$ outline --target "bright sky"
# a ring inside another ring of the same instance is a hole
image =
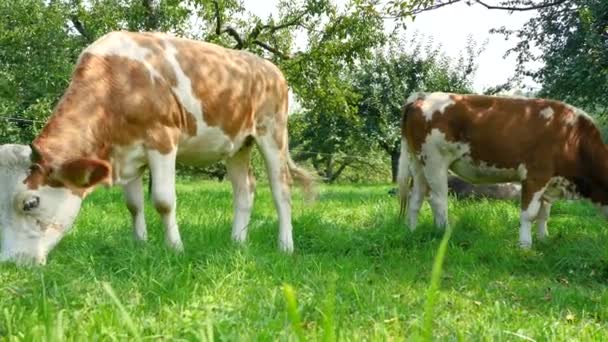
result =
[[[515,73],[515,59],[513,55],[506,59],[503,57],[506,51],[517,42],[512,39],[506,42],[502,35],[490,34],[488,30],[502,26],[513,29],[519,28],[531,17],[535,15],[537,11],[509,13],[501,10],[488,10],[479,5],[469,6],[461,2],[456,4],[419,14],[413,23],[409,23],[406,35],[413,34],[416,30],[421,35],[432,38],[435,44],[441,44],[444,52],[449,56],[457,57],[466,44],[467,39],[470,35],[480,46],[487,40],[486,50],[479,57],[479,68],[476,74],[474,85],[475,90],[480,92],[485,88],[504,83]],[[272,12],[275,16],[277,0],[244,0],[246,9],[263,18],[267,18]],[[527,86],[534,85],[527,81]]]

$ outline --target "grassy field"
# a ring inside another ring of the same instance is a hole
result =
[[[397,221],[397,200],[386,193],[391,186],[323,186],[320,201],[306,206],[297,190],[294,199],[295,254],[287,257],[277,251],[277,221],[267,185],[259,184],[248,243],[242,248],[230,242],[231,196],[229,184],[181,182],[178,189],[178,215],[186,252],[177,256],[163,248],[161,225],[151,206],[147,207],[150,241],[145,246],[133,243],[129,217],[119,190],[100,189],[87,199],[73,231],[50,256],[47,267],[21,270],[11,265],[0,265],[0,340],[126,340],[131,338],[185,340],[295,340],[297,330],[309,340],[404,340],[420,334],[431,270],[442,235],[433,226],[428,204],[424,206],[419,229],[411,234]],[[559,202],[554,206],[549,225],[550,239],[545,243],[535,242],[533,251],[523,252],[517,246],[519,220],[517,202],[450,201],[450,217],[454,230],[447,251],[433,323],[433,337],[443,340],[608,340],[608,231],[604,221],[589,204]],[[294,329],[286,300],[292,288],[302,329]]]

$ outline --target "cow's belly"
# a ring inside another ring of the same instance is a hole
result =
[[[470,158],[462,158],[457,160],[450,166],[450,170],[463,179],[469,182],[478,184],[483,183],[498,183],[520,181],[526,178],[526,170],[524,165],[520,164],[518,168],[500,168],[482,161],[474,161]]]
[[[241,147],[243,139],[238,139],[233,140],[221,130],[217,128],[207,128],[197,136],[184,138],[179,144],[177,152],[177,161],[181,164],[195,166],[205,166],[210,164],[227,158],[235,154]]]

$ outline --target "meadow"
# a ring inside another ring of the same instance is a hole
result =
[[[178,218],[186,252],[179,256],[165,249],[159,219],[148,201],[146,211],[150,242],[138,245],[132,238],[130,218],[119,189],[100,189],[87,199],[71,234],[51,253],[47,266],[38,268],[18,268],[12,265],[0,265],[0,341],[127,340],[234,340],[283,341],[300,339],[333,341],[385,340],[392,341],[417,339],[422,329],[432,266],[444,233],[435,230],[428,205],[424,205],[417,232],[410,233],[398,219],[398,201],[387,193],[391,185],[349,185],[321,186],[319,201],[306,205],[297,189],[293,199],[295,253],[288,257],[277,250],[277,220],[267,184],[258,185],[248,244],[240,247],[231,242],[232,197],[229,183],[181,181],[178,186]],[[560,341],[565,340],[608,340],[608,225],[590,204],[579,202],[556,202],[549,223],[550,238],[545,242],[535,241],[532,251],[522,251],[517,247],[519,219],[517,202],[482,200],[450,200],[450,216],[453,232],[447,248],[432,318],[434,340]]]

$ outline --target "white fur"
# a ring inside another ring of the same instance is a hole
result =
[[[533,222],[537,217],[539,213],[542,204],[541,199],[546,187],[533,194],[533,197],[526,209],[523,209],[520,215],[520,246],[525,249],[531,248],[532,244],[532,237],[531,230]]]
[[[258,138],[257,142],[266,161],[266,167],[276,208],[279,216],[279,247],[286,252],[292,252],[294,248],[292,233],[291,210],[291,203],[289,185],[285,183],[283,176],[283,172],[287,165],[286,156],[280,151],[272,134],[268,134]]]
[[[23,182],[27,175],[30,159],[31,150],[28,146],[18,145],[2,145],[0,149],[0,200],[0,226],[2,230],[2,241],[0,247],[0,261],[11,260],[44,264],[49,252],[71,228],[81,204],[81,198],[73,194],[65,188],[53,188],[45,185],[35,190],[27,189]],[[23,203],[36,197],[40,198],[39,206],[28,211],[23,210]]]
[[[572,126],[576,124],[580,116],[581,117],[582,117],[590,121],[590,122],[594,122],[593,118],[588,114],[584,111],[578,108],[568,104],[565,104],[567,108],[572,111],[573,115],[567,115],[564,119],[566,124],[570,125]]]
[[[536,221],[537,221],[538,236],[539,240],[544,240],[548,237],[548,233],[547,222],[550,215],[551,203],[552,202],[542,201],[541,207]]]
[[[142,177],[140,176],[124,186],[123,190],[126,202],[128,206],[132,216],[133,231],[135,240],[140,241],[147,241],[147,231],[144,212],[144,193],[142,181]]]
[[[451,98],[451,94],[447,93],[435,92],[436,93],[425,94],[424,99],[421,105],[421,108],[423,112],[423,115],[427,121],[431,121],[434,114],[437,113],[442,114],[448,106],[455,104],[455,102]]]
[[[177,251],[183,251],[183,244],[180,235],[176,219],[176,200],[175,177],[176,149],[167,154],[162,154],[153,150],[149,150],[148,153],[150,172],[152,179],[152,199],[156,208],[167,208],[169,212],[160,212],[165,230],[165,241],[167,246]]]
[[[408,199],[408,205],[407,209],[408,219],[408,225],[412,231],[417,227],[418,214],[428,190],[428,184],[426,180],[422,166],[416,158],[410,158],[411,162],[410,171],[411,169],[413,180],[413,186]]]
[[[548,184],[545,192],[543,198],[549,201],[554,201],[558,199],[566,199],[570,200],[579,199],[580,195],[576,191],[575,185],[563,177],[552,177]]]
[[[421,147],[422,169],[428,185],[430,189],[430,203],[434,213],[435,221],[436,225],[441,228],[447,226],[448,222],[447,212],[448,190],[448,186],[447,182],[448,176],[448,167],[456,160],[471,152],[468,144],[459,142],[453,142],[447,141],[444,133],[435,128],[431,130]]]
[[[110,161],[112,165],[112,172],[113,184],[118,185],[126,185],[140,177],[141,173],[147,162],[146,152],[142,141],[138,141],[128,146],[113,146],[110,156]]]
[[[203,131],[208,127],[203,117],[202,104],[200,100],[193,92],[191,79],[185,74],[176,57],[178,52],[176,48],[169,40],[165,39],[163,43],[165,47],[165,57],[167,61],[172,67],[177,79],[177,86],[172,88],[175,93],[186,110],[194,115],[197,125],[197,136],[203,135]]]
[[[420,93],[416,92],[414,93],[413,93],[407,98],[406,103],[407,104],[413,103],[414,102],[420,98],[424,98],[425,93]]]
[[[200,129],[198,135],[193,137],[184,137],[180,142],[177,157],[180,163],[196,166],[203,166],[218,160],[224,159],[235,154],[242,143],[242,139],[238,137],[234,141],[218,127],[207,127]]]
[[[121,32],[113,32],[106,35],[85,49],[83,53],[89,53],[100,56],[115,56],[124,57],[142,63],[150,73],[151,80],[154,81],[155,77],[162,79],[162,77],[158,71],[147,61],[148,56],[152,53],[152,51],[137,44],[137,42],[130,38],[128,34]]]
[[[238,242],[244,242],[247,237],[249,223],[253,206],[255,181],[249,173],[250,167],[250,148],[246,147],[236,155],[228,159],[226,164],[229,180],[230,178],[233,190],[233,201],[234,217],[232,229],[232,239]]]
[[[447,140],[445,134],[436,128],[433,128],[426,138],[421,147],[421,154],[426,156],[432,163],[440,154],[442,160],[448,160],[450,162],[470,153],[470,145],[462,142],[453,142]],[[445,163],[444,161],[440,163]]]
[[[516,169],[500,168],[483,161],[478,162],[473,161],[471,157],[468,155],[454,162],[451,166],[451,170],[460,177],[472,183],[495,183],[526,180],[527,174],[527,170],[525,164],[520,164]]]
[[[554,111],[552,107],[546,107],[540,111],[540,115],[544,118],[548,120],[552,118],[554,114]]]

